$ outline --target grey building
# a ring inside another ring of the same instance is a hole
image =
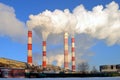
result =
[[[101,65],[100,68],[100,72],[119,72],[120,74],[120,64],[116,64],[118,65]]]

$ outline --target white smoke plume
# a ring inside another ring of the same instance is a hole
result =
[[[60,10],[57,9],[52,12],[52,11],[47,10],[37,15],[31,15],[29,16],[30,20],[27,21],[27,24],[29,29],[33,29],[37,34],[38,35],[42,36],[45,41],[48,38],[46,37],[51,38],[51,35],[58,35],[62,34],[62,36],[64,32],[68,32],[70,35],[74,35],[76,39],[76,55],[77,60],[85,61],[80,57],[83,56],[85,53],[93,53],[88,50],[94,45],[94,41],[93,39],[105,40],[108,45],[120,44],[120,13],[119,6],[116,2],[112,1],[112,2],[105,6],[100,5],[93,7],[92,11],[89,11],[82,5],[77,6],[71,13],[69,9],[62,10],[64,11]],[[53,52],[49,57],[51,61],[48,62],[53,63],[51,62],[56,61],[58,62],[57,65],[62,65],[64,60],[62,55],[65,52],[61,52],[57,51],[59,52]],[[63,42],[63,37],[62,39],[58,38],[58,36],[54,37],[52,37],[51,44],[53,43],[58,40],[59,43],[60,40],[62,41],[61,43]],[[54,57],[55,55],[60,58],[58,58]],[[63,51],[63,49],[60,49],[60,51]],[[63,45],[63,44],[59,44],[61,45]],[[58,54],[61,53],[63,53],[62,54]],[[49,38],[48,41],[49,43]],[[92,54],[88,54],[90,55]],[[70,44],[69,45],[70,47]],[[70,52],[69,53],[70,55]]]
[[[43,36],[43,39],[46,39],[49,34],[53,33],[55,34],[60,33],[67,32],[72,35],[76,33],[85,33],[93,37],[98,39],[102,39],[106,40],[109,45],[114,45],[112,44],[120,43],[120,34],[118,30],[120,29],[120,14],[119,5],[113,1],[104,8],[102,5],[95,6],[91,11],[86,10],[83,5],[80,5],[76,7],[73,11],[73,13],[69,13],[71,12],[67,9],[63,10],[65,11],[59,10],[56,9],[56,10],[52,12],[48,10],[45,11],[37,15],[30,15],[30,19],[27,23],[28,27],[32,29],[37,29],[37,33],[39,33],[38,36],[41,32]]]
[[[51,64],[55,64],[52,62],[56,62],[57,67],[58,66],[62,66],[64,62],[64,54],[56,54],[55,56],[57,57],[51,56],[49,58],[49,62],[47,63]]]
[[[55,34],[57,34],[65,32],[65,31],[69,32],[73,31],[71,32],[73,33],[75,25],[76,25],[76,20],[75,16],[70,13],[68,9],[63,10],[65,11],[57,10],[56,10],[53,12],[47,10],[42,13],[41,13],[37,15],[30,15],[29,19],[30,18],[29,22],[28,20],[27,22],[27,26],[28,24],[29,29],[32,29],[36,31],[36,34],[37,32],[39,36],[41,33],[43,38],[45,41],[50,33]],[[75,21],[70,21],[73,19]]]
[[[118,30],[120,29],[120,14],[119,5],[113,1],[114,2],[109,3],[111,4],[106,5],[105,9],[102,5],[99,5],[93,8],[92,11],[88,11],[84,8],[85,7],[81,5],[75,8],[73,12],[77,17],[78,23],[76,27],[78,31],[76,32],[81,33],[88,33],[86,34],[90,35],[95,38],[99,39],[106,40],[108,45],[112,45],[115,44],[120,43],[120,34]]]
[[[11,38],[11,39],[16,41],[25,42],[26,36],[27,38],[27,32],[26,34],[27,30],[27,27],[25,30],[25,24],[16,18],[15,12],[13,8],[4,4],[0,3],[0,36],[7,36]]]

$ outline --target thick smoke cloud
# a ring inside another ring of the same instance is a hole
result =
[[[46,39],[50,33],[55,34],[57,34],[62,33],[66,31],[67,32],[74,33],[75,29],[74,31],[75,28],[74,28],[76,24],[77,21],[74,15],[71,14],[68,9],[63,10],[65,11],[57,10],[56,10],[53,12],[47,10],[42,13],[41,13],[37,15],[30,15],[29,17],[30,19],[27,23],[27,24],[29,28],[30,29],[34,29],[38,35],[42,34],[43,39],[46,40]],[[70,21],[73,19],[75,21]]]
[[[86,10],[83,5],[80,5],[75,8],[72,13],[67,9],[63,10],[65,11],[59,10],[56,9],[56,10],[52,12],[48,10],[45,11],[37,15],[30,15],[30,19],[27,23],[28,27],[31,29],[37,29],[36,33],[42,33],[43,39],[46,39],[49,34],[56,34],[60,33],[67,32],[72,35],[76,34],[77,33],[84,33],[89,35],[95,38],[99,39],[106,40],[106,41],[108,45],[112,45],[115,44],[120,43],[120,35],[118,30],[120,29],[120,14],[119,5],[113,1],[104,8],[102,5],[95,6],[91,11]]]
[[[13,8],[8,6],[1,3],[0,4],[0,36],[7,36],[11,38],[13,40],[17,41],[24,42],[26,38],[25,38],[27,33],[26,32],[27,30],[25,28],[25,24],[17,19],[15,13],[14,9]]]
[[[76,32],[81,33],[88,33],[86,34],[90,35],[95,38],[99,39],[106,40],[106,41],[108,45],[112,45],[115,44],[120,43],[120,34],[118,30],[120,29],[120,14],[119,5],[113,1],[104,8],[103,7],[102,5],[99,5],[93,8],[92,11],[88,11],[84,8],[85,7],[81,5],[74,9],[73,13],[77,16],[77,19],[79,23],[77,25],[77,27],[76,25],[78,31]]]
[[[105,42],[109,45],[120,44],[120,14],[119,5],[113,1],[104,7],[105,6],[100,5],[93,7],[94,8],[90,11],[89,11],[82,5],[77,6],[71,13],[68,8],[62,11],[57,9],[52,12],[52,11],[47,10],[37,15],[31,15],[29,16],[30,20],[27,21],[28,28],[34,30],[40,37],[42,34],[43,40],[46,40],[48,36],[48,45],[50,42],[51,46],[54,41],[58,42],[57,43],[63,47],[63,44],[59,44],[59,43],[63,43],[63,37],[62,35],[62,38],[57,37],[65,32],[68,32],[70,36],[74,35],[76,39],[76,47],[75,45],[76,51],[77,61],[84,61],[86,60],[81,59],[81,56],[92,55],[95,54],[89,51],[89,50],[95,43],[95,39],[107,41]],[[59,63],[56,64],[60,66],[63,64],[63,53],[65,53],[60,51],[63,51],[63,48],[58,49],[60,50],[56,49],[58,51],[48,51],[46,52],[51,54],[48,54],[50,59],[49,60],[50,64],[51,63],[55,61]],[[61,58],[56,58],[52,57],[55,55]],[[58,35],[58,36],[52,37],[51,39],[51,35]],[[69,55],[71,52],[69,49]],[[69,46],[71,45],[69,42]],[[61,40],[62,42],[60,42]],[[71,60],[70,58],[69,60]],[[78,63],[80,62],[76,62]],[[86,55],[85,54],[86,52]],[[91,54],[88,54],[89,53]]]

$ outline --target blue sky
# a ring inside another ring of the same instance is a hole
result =
[[[55,11],[53,10],[58,9],[63,10],[67,8],[72,12],[75,7],[81,4],[89,11],[91,11],[93,7],[99,5],[103,5],[105,7],[106,4],[108,4],[113,1],[113,0],[79,0],[54,0],[56,1],[50,0],[0,0],[0,4],[1,3],[5,5],[13,8],[15,12],[16,18],[17,19],[24,24],[26,24],[27,20],[29,20],[29,15],[32,14],[36,15],[40,13],[41,13],[47,9],[51,11]],[[87,57],[91,66],[97,66],[107,64],[120,64],[120,57],[119,59],[120,53],[120,45],[118,44],[113,44],[115,45],[108,46],[104,40],[95,40],[95,44],[90,47],[88,51],[92,52],[94,54],[89,58]],[[17,60],[26,62],[27,50],[27,39],[24,40],[26,41],[22,43],[22,42],[14,40],[10,37],[6,35],[4,36],[0,36],[0,57],[4,57]],[[42,49],[41,46],[40,48],[41,42],[39,42],[39,44],[36,42],[37,43],[33,43],[33,53],[41,53]],[[50,46],[48,46],[48,50],[53,50],[57,48],[61,48],[61,45],[52,45],[52,47]],[[114,0],[119,5],[120,7],[120,1],[118,0]],[[23,27],[27,28],[26,26]],[[85,57],[86,56],[82,57],[85,58]],[[39,40],[35,40],[37,41]]]

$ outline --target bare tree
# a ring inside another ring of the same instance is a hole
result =
[[[81,62],[83,63],[78,63],[78,70],[83,73],[87,73],[89,70],[89,64],[86,62]]]
[[[91,73],[97,73],[98,71],[94,65],[91,71]]]

